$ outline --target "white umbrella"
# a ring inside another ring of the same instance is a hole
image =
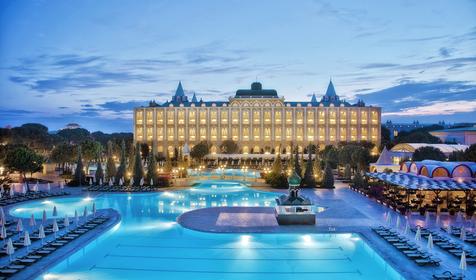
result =
[[[29,232],[27,231],[25,231],[24,236],[24,242],[23,244],[26,248],[27,246],[27,252],[29,251],[29,247],[31,244],[30,235],[29,237]]]
[[[438,226],[439,228],[440,222],[440,216],[439,212],[436,216],[435,224],[437,228]]]
[[[64,184],[62,180],[60,183],[60,189],[64,189]]]
[[[119,181],[119,185],[122,186],[123,186],[124,180],[123,182],[123,178],[122,177]]]
[[[407,220],[405,224],[405,226],[403,234],[406,235],[409,233],[409,228],[410,228],[408,220]]]
[[[33,214],[31,214],[31,217],[29,223],[30,227],[34,227],[36,225],[36,221]]]
[[[150,180],[150,186],[153,186],[154,184],[152,177]]]
[[[83,213],[83,217],[86,218],[88,214],[87,208],[85,205]]]
[[[453,233],[452,232],[452,227],[450,222],[449,222],[447,227],[446,228],[446,232],[449,234]]]
[[[13,186],[10,186],[10,190],[9,193],[10,197],[13,197],[15,192],[14,191]]]
[[[21,219],[18,219],[17,225],[16,227],[16,231],[19,233],[23,231],[23,224]]]
[[[90,177],[89,184],[91,187],[93,184],[93,182],[91,178]]]
[[[51,192],[51,185],[48,181],[47,186],[47,191],[50,192]]]
[[[44,225],[47,221],[47,219],[46,210],[43,210],[42,217],[42,222]]]
[[[7,236],[6,227],[3,225],[2,225],[0,233],[0,238],[2,238],[4,242],[4,244],[5,244]]]
[[[5,189],[4,191],[4,187],[3,183],[0,187],[0,192],[3,193],[4,193]]]
[[[140,186],[143,186],[144,184],[144,178],[142,177],[140,181]]]
[[[461,270],[464,277],[464,271],[467,270],[466,255],[464,250],[461,255],[460,263],[459,267]]]
[[[415,236],[415,240],[418,241],[422,240],[421,239],[421,230],[419,226],[418,225],[417,230]]]
[[[5,213],[3,207],[0,207],[0,220],[1,218],[3,225],[5,222]]]
[[[74,220],[76,225],[78,225],[79,222],[79,218],[77,210],[75,210]]]
[[[70,223],[69,218],[67,214],[65,214],[64,222],[64,226],[67,227],[71,226],[70,225]]]
[[[400,227],[400,216],[397,215],[396,224],[396,226],[397,232]]]
[[[93,216],[97,215],[96,214],[96,206],[95,202],[93,202],[92,209]]]
[[[13,243],[10,237],[7,242],[6,254],[10,256],[9,257],[10,261],[12,261],[12,257],[11,257],[14,253],[15,252],[15,248],[13,247]]]
[[[464,227],[461,227],[460,239],[464,241],[466,238],[466,231]]]
[[[103,185],[103,181],[101,177],[99,180],[99,185],[102,186]]]
[[[134,182],[134,178],[132,177],[130,180],[130,186],[133,186]]]
[[[387,212],[386,216],[386,220],[385,220],[387,225],[390,225],[391,221],[391,213],[389,212]]]
[[[53,225],[52,229],[54,233],[55,238],[56,240],[56,232],[60,231],[59,230],[58,225],[56,219],[57,218],[53,219]]]
[[[112,187],[113,183],[111,177],[109,180],[109,186]]]
[[[429,227],[430,217],[430,213],[427,211],[426,210],[425,217],[425,226],[428,227]]]
[[[57,210],[56,206],[54,206],[52,216],[56,217],[57,215]]]
[[[26,194],[27,190],[27,188],[25,182],[22,186],[22,194]]]
[[[431,232],[428,237],[427,249],[430,251],[433,249],[433,240]]]
[[[45,237],[44,226],[41,224],[39,228],[38,237],[38,238],[42,239],[41,240],[43,246],[43,240]]]

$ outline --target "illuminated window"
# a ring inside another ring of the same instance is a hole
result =
[[[307,123],[309,124],[313,124],[314,122],[314,112],[310,110],[308,111],[307,112]]]
[[[304,115],[302,110],[297,110],[296,113],[297,120],[297,124],[303,124],[303,117]]]
[[[340,123],[342,124],[346,124],[347,122],[347,114],[346,110],[342,110],[340,113]]]
[[[211,123],[216,124],[217,122],[217,120],[218,114],[216,110],[214,110],[210,111],[210,113]]]
[[[157,140],[162,141],[163,139],[164,134],[164,130],[163,127],[157,127],[156,132],[157,130]]]
[[[281,127],[275,127],[275,139],[277,140],[281,140],[281,137],[282,131]]]
[[[275,111],[275,117],[274,119],[275,123],[279,124],[281,123],[282,115],[281,111]]]
[[[200,136],[200,140],[206,140],[207,138],[207,131],[206,127],[200,127],[200,132],[199,130]]]
[[[163,111],[157,111],[157,124],[163,124],[164,122],[164,115]]]
[[[319,113],[319,122],[320,124],[324,124],[325,122],[325,117],[326,119],[325,112],[324,110],[320,110]]]
[[[239,122],[239,112],[238,110],[234,110],[233,112],[232,110],[232,123],[234,124],[238,124]]]
[[[195,141],[196,139],[196,131],[195,127],[190,127],[189,130],[189,137],[191,141]]]
[[[200,120],[200,124],[206,124],[207,122],[207,114],[206,110],[200,110],[199,116]]]
[[[152,124],[153,122],[153,112],[149,110],[146,113],[146,118],[147,124]]]
[[[167,112],[167,123],[169,124],[173,124],[175,120],[174,119],[174,112],[175,111],[171,110]]]
[[[178,113],[178,124],[184,124],[185,122],[185,111],[183,110],[179,110]]]
[[[290,110],[286,110],[286,123],[292,123],[292,111]]]

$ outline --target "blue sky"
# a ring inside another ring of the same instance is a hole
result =
[[[188,95],[194,93],[205,100],[224,100],[239,88],[246,88],[257,78],[265,88],[274,88],[288,100],[308,100],[312,94],[323,95],[331,76],[339,96],[352,102],[361,97],[366,103],[383,107],[383,119],[404,122],[419,120],[425,122],[455,122],[476,120],[476,1],[277,1],[191,1],[176,0],[170,1],[88,1],[14,1],[0,0],[0,126],[17,125],[27,122],[42,122],[54,130],[70,122],[77,122],[90,130],[115,131],[132,131],[132,107],[146,104],[152,99],[162,102],[170,98],[180,79]]]

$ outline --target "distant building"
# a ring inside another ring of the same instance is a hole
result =
[[[405,131],[409,131],[427,126],[428,125],[422,124],[420,124],[419,121],[414,121],[411,123],[393,123],[392,121],[388,120],[383,126],[390,130],[390,137],[392,140],[396,137],[397,137],[400,132]]]
[[[398,164],[404,159],[411,160],[416,149],[423,147],[432,147],[440,150],[447,157],[452,153],[458,151],[465,151],[469,147],[468,145],[452,144],[439,144],[417,143],[401,143],[394,146],[390,151],[393,163]]]
[[[186,145],[190,148],[201,141],[207,141],[211,144],[210,153],[215,154],[220,153],[218,146],[225,140],[232,140],[238,143],[242,154],[262,154],[287,153],[291,152],[291,145],[296,145],[300,151],[310,143],[322,146],[341,142],[366,141],[375,143],[377,147],[380,143],[381,108],[377,107],[367,106],[361,101],[351,104],[339,98],[331,80],[325,94],[320,101],[313,95],[310,101],[285,101],[284,97],[279,97],[275,89],[263,89],[261,83],[253,82],[250,89],[240,89],[227,101],[209,101],[197,100],[195,95],[189,101],[180,82],[172,100],[160,105],[152,101],[148,107],[134,108],[134,141],[148,144],[155,147],[158,152],[173,154],[175,147],[182,147]]]
[[[66,125],[63,129],[76,129],[80,128],[80,125],[76,123],[70,123]]]
[[[449,143],[455,143],[467,145],[471,145],[476,143],[476,126],[471,126],[473,127],[452,128],[434,131],[431,131],[430,134],[434,136],[439,138],[442,142]]]

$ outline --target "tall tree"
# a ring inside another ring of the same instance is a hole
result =
[[[107,178],[108,180],[112,179],[112,177],[116,176],[117,171],[113,153],[113,145],[112,141],[109,140],[107,143],[107,157],[106,172]]]
[[[136,144],[135,153],[135,157],[134,162],[133,173],[134,183],[137,185],[139,185],[140,180],[144,177],[144,173],[143,168],[140,151],[140,144],[138,143]]]
[[[221,153],[226,154],[234,154],[238,153],[239,149],[239,147],[237,143],[235,141],[231,140],[225,140],[221,143],[220,148]]]
[[[314,171],[315,179],[317,182],[321,182],[323,179],[323,173],[322,169],[321,160],[316,153],[316,157],[314,163]]]
[[[125,142],[126,141],[122,140],[121,145],[120,158],[120,162],[119,166],[117,170],[116,177],[116,183],[118,183],[121,179],[123,180],[125,179],[126,171],[126,159]]]
[[[173,166],[172,161],[168,152],[166,154],[166,159],[164,165],[164,171],[168,173],[172,172]]]
[[[81,146],[82,156],[86,162],[86,170],[89,170],[89,167],[92,162],[93,161],[97,159],[97,155],[101,153],[102,153],[102,146],[99,142],[89,139],[87,139],[81,143]]]
[[[294,167],[294,171],[300,176],[302,176],[302,168],[300,164],[299,153],[298,151],[298,147],[296,147],[295,152]]]
[[[190,156],[195,159],[199,161],[201,161],[205,156],[209,154],[210,145],[209,144],[207,141],[201,141],[201,142],[197,144],[191,149]]]
[[[350,164],[345,164],[344,175],[343,177],[345,178],[343,179],[350,180],[352,175],[351,168]]]
[[[465,155],[465,160],[468,161],[476,162],[476,144],[472,144],[467,150],[466,148]]]
[[[44,161],[43,157],[32,150],[26,147],[18,147],[8,152],[5,159],[5,163],[8,169],[15,171],[20,173],[20,175],[24,182],[27,182],[27,190],[29,191],[29,187],[28,182],[26,180],[26,174],[30,172],[30,176],[34,173],[42,170]]]
[[[144,161],[148,159],[150,151],[149,146],[147,143],[141,143],[140,146],[141,156]]]
[[[308,147],[308,159],[306,163],[306,167],[303,180],[302,182],[303,186],[307,187],[312,188],[316,187],[316,181],[314,176],[312,160],[312,148],[310,144]]]
[[[98,155],[98,159],[96,161],[97,163],[97,167],[95,175],[96,183],[99,184],[100,184],[100,181],[104,179],[104,171],[102,165],[102,161],[100,155]],[[103,183],[105,183],[104,181]]]
[[[62,170],[66,169],[65,168],[65,165],[68,163],[74,162],[75,158],[75,149],[72,144],[66,143],[64,143],[66,142],[55,145],[55,146],[51,152],[50,159],[51,160],[61,166]]]
[[[325,188],[334,188],[334,179],[331,166],[329,163],[326,163],[325,168],[324,177],[322,182],[322,186]]]
[[[78,150],[77,152],[78,156],[76,164],[76,167],[74,175],[73,184],[79,186],[83,185],[85,182],[85,175],[83,163],[82,158],[82,152],[81,147],[82,146],[78,145]]]
[[[134,170],[135,154],[135,149],[136,151],[134,143],[131,143],[129,151],[128,159],[127,172],[128,173],[132,174]]]
[[[152,148],[152,152],[150,153],[149,154],[147,169],[147,179],[146,177],[147,182],[145,183],[150,184],[151,180],[153,181],[153,185],[157,185],[158,183],[158,175],[156,161],[154,153],[154,148]]]

